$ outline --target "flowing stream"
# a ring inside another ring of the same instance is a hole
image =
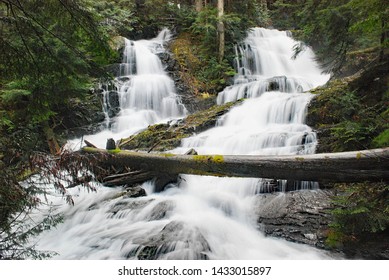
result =
[[[99,185],[97,193],[87,193],[82,189],[74,189],[75,206],[68,206],[58,201],[57,211],[63,213],[65,221],[56,228],[41,235],[38,242],[38,249],[57,251],[57,259],[146,259],[156,257],[160,259],[320,259],[329,258],[326,254],[311,247],[264,236],[259,229],[254,212],[256,199],[262,190],[268,186],[268,180],[249,178],[222,178],[188,175],[182,175],[179,183],[171,186],[161,193],[153,193],[153,181],[142,184],[148,195],[140,198],[132,198],[118,195],[124,191],[120,188],[106,188]],[[249,32],[245,41],[236,48],[236,63],[237,73],[234,84],[218,94],[218,104],[246,97],[245,101],[220,118],[216,127],[184,140],[181,146],[171,152],[182,153],[193,147],[199,154],[241,154],[270,155],[315,153],[316,135],[304,122],[307,105],[312,96],[305,91],[325,83],[329,77],[320,73],[312,52],[308,49],[295,60],[291,59],[295,42],[286,32],[256,28]],[[181,117],[185,114],[185,110],[178,100],[171,80],[165,73],[156,53],[164,50],[161,37],[148,41],[126,41],[126,48],[120,74],[115,85],[120,98],[120,113],[112,119],[107,112],[107,129],[101,133],[89,136],[92,143],[105,143],[107,136],[116,137],[127,136],[153,123]],[[315,189],[318,185],[312,182],[293,182],[292,189]],[[284,180],[277,183],[284,190],[289,184]]]

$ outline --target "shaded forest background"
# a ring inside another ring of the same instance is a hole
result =
[[[389,13],[386,0],[296,0],[292,1],[272,0],[165,1],[161,0],[0,0],[0,235],[0,258],[41,258],[49,256],[24,246],[29,237],[60,221],[55,217],[49,217],[43,223],[27,229],[17,224],[21,215],[25,215],[40,203],[34,197],[39,190],[38,186],[21,187],[19,182],[37,170],[37,153],[58,155],[61,146],[66,140],[68,129],[101,120],[101,116],[87,117],[90,107],[100,110],[101,106],[96,100],[96,83],[113,78],[108,66],[121,61],[117,49],[117,41],[120,36],[135,39],[155,37],[162,28],[168,27],[174,36],[169,49],[180,68],[180,78],[197,98],[208,98],[215,95],[231,82],[234,75],[234,45],[244,39],[249,28],[258,26],[288,30],[302,42],[294,47],[296,57],[307,46],[313,47],[324,70],[332,74],[333,78],[327,87],[315,90],[318,96],[310,118],[312,126],[316,126],[328,141],[325,151],[339,151],[389,146],[388,114],[388,23]],[[368,232],[386,232],[389,223],[388,186],[385,182],[377,188],[370,185],[366,196],[366,185],[348,186],[345,197],[334,216],[338,217],[333,237],[334,243]],[[360,226],[361,217],[370,220]]]

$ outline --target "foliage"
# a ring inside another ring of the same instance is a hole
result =
[[[226,13],[219,19],[217,9],[210,5],[205,6],[199,13],[192,14],[193,20],[191,24],[187,29],[187,33],[191,34],[189,40],[193,46],[191,51],[197,56],[200,63],[198,68],[194,72],[195,79],[205,86],[202,91],[211,93],[215,93],[223,89],[235,73],[231,66],[235,56],[234,45],[245,37],[247,29],[256,25],[261,19],[265,21],[265,16],[261,17],[259,15],[262,11],[265,15],[266,10],[255,1],[242,1],[239,5],[234,2],[227,6]],[[217,25],[220,20],[223,21],[226,31],[225,36],[226,46],[225,59],[221,62],[217,60],[218,54],[218,34]]]
[[[380,63],[371,67],[359,75],[355,75],[347,78],[337,79],[333,79],[326,85],[311,91],[318,95],[310,102],[307,118],[307,123],[317,129],[319,138],[318,152],[340,152],[350,150],[354,150],[375,148],[387,146],[387,140],[385,132],[388,128],[388,111],[387,106],[388,102],[387,87],[388,76],[387,69],[388,63]]]
[[[85,1],[39,0],[19,1],[2,0],[0,4],[0,174],[0,259],[47,258],[51,253],[37,251],[34,246],[28,244],[31,238],[60,221],[60,217],[49,212],[41,221],[31,221],[31,214],[42,202],[37,198],[41,191],[33,181],[22,185],[18,181],[24,181],[27,173],[43,170],[36,160],[30,162],[30,156],[33,151],[46,151],[41,130],[71,98],[77,97],[82,98],[89,90],[91,83],[91,77],[104,75],[102,68],[111,58],[112,53],[107,44],[107,37],[98,25],[96,18],[87,7]],[[59,180],[62,173],[53,168],[50,174]],[[57,187],[67,199],[68,195],[58,182]],[[43,162],[59,168],[46,158]],[[79,177],[75,183],[83,184]]]
[[[376,137],[373,140],[373,145],[376,147],[388,147],[389,145],[389,129],[386,129]]]
[[[326,71],[331,72],[338,72],[344,64],[347,58],[347,53],[362,48],[367,48],[380,46],[380,56],[382,61],[388,48],[388,40],[387,36],[388,24],[387,18],[389,14],[386,1],[382,0],[343,0],[339,1],[329,0],[295,0],[291,1],[277,0],[271,7],[271,12],[275,26],[285,29],[298,29],[302,31],[294,34],[299,34],[299,38],[315,48],[321,62]],[[301,52],[301,47],[296,49]]]
[[[385,183],[359,183],[357,184],[346,184],[338,185],[337,189],[342,193],[334,198],[335,207],[331,212],[334,218],[334,222],[330,225],[332,230],[327,241],[329,245],[338,245],[344,242],[356,240],[364,234],[382,232],[389,228],[389,185]]]
[[[83,6],[81,1],[67,1],[51,0],[43,2],[35,0],[21,2],[17,1],[1,1],[0,6],[0,12],[2,16],[0,20],[1,32],[0,69],[1,79],[0,84],[4,85],[1,90],[2,100],[6,103],[21,97],[26,101],[26,121],[33,123],[38,123],[49,120],[55,113],[55,109],[65,103],[70,98],[84,94],[90,86],[88,78],[92,75],[102,75],[99,66],[106,63],[111,53],[105,39],[95,23],[93,15]]]
[[[368,147],[368,143],[371,142],[371,137],[372,133],[376,130],[374,123],[370,123],[369,121],[361,123],[362,122],[349,121],[345,121],[337,124],[332,130],[333,136],[338,140],[334,146],[334,150],[337,151],[349,150],[353,150],[357,148],[363,149]]]
[[[36,196],[39,189],[32,185],[23,188],[15,179],[15,174],[9,170],[5,171],[3,170],[0,174],[0,260],[5,259],[41,259],[50,257],[55,253],[36,250],[35,245],[29,243],[31,238],[48,229],[56,225],[62,218],[49,212],[42,220],[35,220],[30,216],[34,210],[41,202]]]
[[[270,13],[272,21],[278,28],[283,30],[288,29],[296,29],[300,26],[301,16],[299,12],[303,7],[306,1],[302,0],[277,0],[273,2],[270,8]]]
[[[49,258],[55,254],[54,252],[47,252],[37,250],[31,240],[40,233],[53,227],[62,221],[61,215],[55,213],[50,205],[46,211],[44,205],[48,204],[45,198],[51,190],[42,189],[40,184],[53,185],[56,192],[59,192],[67,203],[74,204],[73,199],[68,190],[81,185],[91,191],[95,190],[94,186],[90,183],[94,178],[90,172],[93,167],[93,158],[89,157],[87,158],[77,153],[64,152],[56,157],[49,156],[45,153],[39,153],[35,152],[28,155],[29,159],[28,166],[24,166],[24,170],[13,164],[16,160],[23,165],[22,158],[27,157],[18,151],[2,151],[3,157],[1,162],[3,165],[0,174],[0,259],[38,259]],[[44,215],[36,215],[38,207]],[[13,139],[13,143],[19,146],[20,144],[17,139]],[[3,140],[2,146],[6,144]],[[22,143],[24,149],[26,145]]]
[[[92,0],[88,0],[87,2],[89,6],[93,8],[93,13],[98,15],[98,17],[100,24],[106,32],[112,36],[119,35],[126,36],[135,30],[133,28],[139,24],[139,19],[135,12],[135,1],[133,0]]]

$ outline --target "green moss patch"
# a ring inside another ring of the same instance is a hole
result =
[[[206,110],[204,110],[188,116],[184,119],[172,125],[168,124],[159,124],[150,126],[144,131],[134,136],[125,139],[121,139],[119,145],[120,149],[151,151],[167,151],[179,146],[183,138],[189,137],[196,133],[199,133],[215,126],[218,118],[226,113],[234,106],[241,103],[242,99],[237,101],[228,103],[221,105],[216,105]]]

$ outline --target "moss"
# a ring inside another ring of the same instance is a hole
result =
[[[94,152],[98,149],[91,147],[83,147],[82,150],[86,152]]]
[[[113,154],[117,154],[122,151],[121,150],[121,149],[117,148],[112,150],[106,150],[110,153]]]
[[[373,140],[373,145],[375,148],[384,147],[388,147],[389,145],[389,129],[387,129],[381,133],[376,137]]]
[[[23,170],[22,171],[19,175],[18,173],[17,180],[19,181],[23,181],[27,179],[33,175],[37,173],[37,171],[35,170],[29,169],[31,168],[27,168]]]
[[[222,163],[224,162],[224,158],[223,155],[215,155],[212,157],[212,161],[216,163]]]
[[[212,156],[200,155],[193,155],[193,159],[198,162],[207,162],[211,160],[212,160]]]
[[[211,155],[213,156],[207,155],[193,155],[193,159],[198,162],[208,162],[223,163],[224,161],[224,157],[221,155]]]
[[[177,155],[170,153],[163,153],[165,154],[161,154],[165,157],[173,157]]]
[[[204,110],[188,116],[184,119],[172,125],[166,124],[159,124],[150,126],[144,131],[134,136],[121,140],[118,146],[122,149],[137,150],[142,150],[165,151],[170,150],[180,145],[183,138],[187,138],[196,133],[199,133],[215,126],[218,118],[226,113],[234,106],[241,103],[244,100],[237,100],[239,101],[227,103],[222,105],[216,105],[206,110]]]

